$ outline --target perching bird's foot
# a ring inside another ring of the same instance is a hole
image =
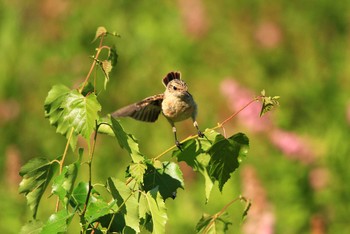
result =
[[[198,137],[204,138],[203,137],[205,136],[199,129],[198,133]]]
[[[175,142],[175,143],[177,147],[180,151],[182,151],[181,144],[177,139]]]

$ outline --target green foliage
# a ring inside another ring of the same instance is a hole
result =
[[[144,160],[144,156],[140,153],[137,140],[130,134],[126,133],[120,124],[118,120],[111,118],[111,123],[112,123],[111,127],[119,143],[119,145],[127,151],[131,157],[134,163],[138,163]]]
[[[44,158],[34,158],[22,167],[20,174],[23,178],[20,187],[20,193],[24,193],[33,212],[34,220],[23,227],[21,232],[42,233],[55,233],[66,232],[74,216],[78,216],[82,233],[97,232],[114,232],[139,233],[144,229],[156,234],[165,233],[168,217],[165,200],[169,198],[176,198],[178,189],[184,189],[184,178],[178,162],[183,161],[204,176],[205,182],[205,196],[207,202],[214,184],[218,181],[218,188],[222,192],[225,184],[246,156],[248,151],[249,141],[245,134],[238,133],[227,138],[213,129],[206,129],[204,138],[191,137],[182,142],[181,150],[175,149],[172,154],[177,161],[161,161],[162,154],[152,159],[147,159],[141,152],[136,138],[124,130],[120,122],[113,118],[100,118],[98,114],[101,110],[101,105],[97,98],[96,89],[89,80],[89,74],[78,90],[70,89],[63,85],[55,85],[49,92],[44,104],[45,114],[51,125],[56,127],[56,131],[67,138],[66,149],[62,157],[52,161]],[[121,148],[125,149],[130,157],[130,162],[126,169],[126,176],[125,180],[109,177],[104,188],[92,184],[92,167],[98,133],[106,133],[117,140]],[[203,216],[197,227],[197,232],[216,233],[220,230],[226,231],[230,222],[226,213],[221,212],[214,216]],[[52,180],[52,196],[57,197],[56,209],[44,224],[36,220],[36,216],[41,197]],[[69,146],[74,154],[77,143],[78,135],[86,140],[89,147],[87,151],[88,159],[85,163],[88,167],[88,181],[80,181],[76,183],[79,174],[83,173],[81,165],[84,157],[84,150],[78,149],[78,158],[75,162],[67,165],[66,159]],[[99,62],[100,50],[107,48],[100,43],[93,61],[92,68],[96,65],[101,65],[105,78],[104,87],[109,78],[109,74],[116,63],[117,59],[116,49],[112,47],[108,49],[108,58]],[[95,36],[102,42],[104,37],[110,35],[105,29],[100,27]],[[91,148],[90,141],[93,135],[93,143]]]
[[[58,167],[57,161],[50,161],[45,158],[34,158],[22,167],[20,171],[20,174],[23,178],[19,186],[19,192],[24,194],[27,198],[27,202],[33,212],[33,217],[35,220],[37,213],[39,203],[42,197],[54,174]]]
[[[44,225],[40,233],[43,234],[59,233],[66,232],[69,224],[71,221],[74,214],[75,213],[69,213],[67,210],[63,209],[58,212],[51,215],[48,220]]]
[[[202,218],[201,218],[196,227],[196,229],[197,233],[210,234],[224,233],[228,230],[228,226],[232,224],[229,217],[228,212],[227,214],[226,212],[219,216],[216,215],[212,216],[207,214],[203,214]]]
[[[178,161],[184,161],[195,170],[200,172],[203,176],[205,180],[206,199],[209,200],[210,192],[216,180],[218,182],[220,191],[222,191],[224,185],[230,177],[230,174],[238,168],[241,161],[247,154],[249,145],[249,139],[242,133],[238,133],[228,138],[226,138],[219,133],[213,130],[207,130],[205,133],[206,139],[192,139],[183,143],[182,151],[178,150],[174,151],[173,156],[177,157]]]
[[[68,203],[73,190],[75,181],[80,167],[81,159],[83,151],[81,149],[80,154],[80,158],[74,163],[63,167],[61,174],[60,174],[54,178],[52,186],[52,192],[53,194],[57,195],[61,203],[67,208]]]
[[[272,97],[268,96],[265,96],[265,90],[262,90],[261,92],[262,106],[261,110],[260,115],[261,116],[272,110],[274,107],[279,106],[279,104],[278,99],[281,97],[277,96]]]
[[[56,127],[58,132],[66,136],[70,141],[72,149],[75,149],[77,141],[77,136],[80,135],[86,139],[89,142],[88,140],[94,130],[96,122],[98,118],[98,112],[102,109],[94,93],[89,93],[85,96],[76,90],[72,90],[62,85],[56,85],[50,90],[45,102],[45,116],[50,119],[50,124]]]

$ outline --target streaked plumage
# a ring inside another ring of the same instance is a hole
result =
[[[186,84],[181,78],[181,74],[178,72],[169,72],[163,79],[163,84],[165,85],[166,89],[164,93],[148,97],[139,102],[126,106],[118,110],[111,114],[114,117],[131,117],[137,120],[148,122],[155,122],[158,118],[159,114],[162,112],[172,126],[175,137],[175,143],[180,149],[180,145],[177,139],[174,122],[178,122],[190,118],[192,118],[194,126],[197,128],[199,136],[203,136],[198,127],[196,120],[197,110],[197,106],[191,94],[187,91],[188,89]]]

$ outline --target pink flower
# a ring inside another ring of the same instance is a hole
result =
[[[349,125],[350,125],[350,101],[347,106],[346,114],[346,118]]]
[[[279,129],[274,125],[268,115],[261,117],[259,116],[262,104],[259,102],[251,104],[236,116],[236,119],[251,130],[257,132],[265,133],[269,138],[273,145],[283,152],[286,155],[290,158],[295,159],[307,164],[312,163],[315,159],[315,154],[308,142],[297,134]],[[238,111],[255,98],[254,93],[248,89],[241,86],[234,79],[225,79],[221,84],[221,91],[227,100],[229,108],[233,113]],[[350,113],[350,106],[349,111]]]
[[[251,166],[246,166],[242,168],[242,184],[243,194],[247,196],[246,198],[252,200],[252,206],[248,212],[248,216],[243,225],[242,229],[245,234],[273,234],[275,225],[275,215],[273,211],[272,206],[268,200],[265,189],[262,185],[256,173],[255,169]]]
[[[267,48],[273,48],[277,47],[280,43],[282,39],[282,35],[280,27],[274,22],[270,21],[266,21],[261,23],[258,27],[256,32],[255,33],[255,37],[258,42],[262,47]]]
[[[308,164],[312,163],[315,159],[315,156],[312,150],[308,144],[306,143],[306,139],[303,139],[294,133],[293,133],[278,129],[275,129],[270,135],[270,139],[272,143],[286,155],[292,158],[296,159],[305,163]]]
[[[239,110],[252,100],[255,98],[254,93],[247,89],[239,85],[235,80],[231,79],[225,79],[221,84],[221,91],[228,101],[229,107],[232,112],[235,112]],[[267,115],[260,117],[261,103],[257,102],[252,104],[237,115],[237,119],[243,124],[251,130],[257,132],[262,132],[266,131],[271,128],[272,124],[271,121]]]

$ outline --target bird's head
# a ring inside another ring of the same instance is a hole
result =
[[[167,85],[165,93],[171,95],[179,96],[188,95],[188,89],[187,85],[183,80],[175,79],[171,81],[167,84]]]

